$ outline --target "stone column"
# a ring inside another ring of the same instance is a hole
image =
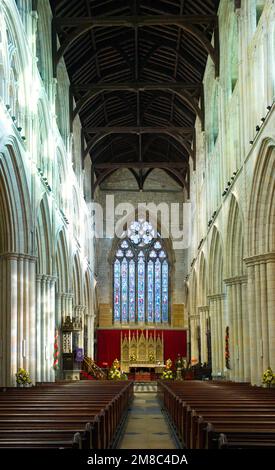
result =
[[[246,276],[244,281],[242,285],[242,301],[243,323],[243,349],[244,371],[244,382],[250,382],[251,374],[251,363],[250,355],[251,353],[250,348],[250,344],[249,321],[249,315],[247,297],[247,283],[248,281]]]
[[[36,337],[38,361],[37,362],[37,373],[41,381],[53,382],[55,379],[55,375],[53,367],[54,357],[55,318],[55,286],[56,278],[51,275],[37,275],[37,330]]]
[[[269,356],[270,364],[269,364],[275,374],[275,314],[274,316],[275,308],[275,254],[273,253],[267,260],[266,264],[267,272],[267,291],[266,289],[267,297],[267,306],[268,328],[268,344]]]
[[[212,366],[212,374],[214,378],[217,374],[218,370],[217,369],[217,345],[216,324],[216,320],[215,303],[214,299],[212,296],[208,296],[209,300],[209,313],[211,324],[211,346]]]
[[[229,278],[224,281],[227,286],[228,298],[229,324],[229,341],[230,363],[230,379],[234,381],[245,381],[244,373],[245,365],[244,352],[245,348],[249,351],[247,344],[249,335],[245,330],[246,326],[244,320],[244,301],[243,303],[245,285],[247,281],[247,277],[242,275]]]
[[[207,320],[209,311],[209,307],[207,306],[202,306],[198,308],[199,312],[200,323],[201,339],[201,359],[202,363],[207,363],[208,359],[207,342]]]
[[[1,386],[16,386],[15,374],[20,367],[26,368],[30,375],[34,384],[36,380],[35,368],[36,351],[33,332],[34,332],[35,317],[34,298],[34,286],[35,280],[34,273],[34,269],[36,258],[28,255],[22,254],[13,253],[0,256],[0,328],[1,350],[1,362],[3,365],[0,369],[0,382]]]
[[[223,294],[214,294],[208,296],[210,304],[209,310],[211,321],[211,338],[212,360],[212,372],[213,376],[222,375],[224,374],[225,364],[224,355],[224,351],[225,341],[224,343],[225,330],[223,316],[224,310],[223,306],[225,295]]]
[[[60,329],[62,324],[62,294],[61,294],[57,292],[55,296],[55,324],[58,329]]]
[[[197,315],[190,315],[190,326],[191,332],[190,330],[191,338],[191,361],[194,360],[192,361],[198,360],[199,356],[198,351],[197,330],[196,325],[197,327]]]
[[[269,348],[268,329],[268,317],[267,294],[267,267],[266,263],[260,265],[260,273],[261,295],[261,309],[262,331],[262,342],[263,364],[263,369],[264,371],[269,367],[270,363]]]
[[[42,276],[37,274],[36,279],[36,371],[37,381],[40,382],[42,381],[42,353],[41,349],[42,333],[42,322],[41,309],[42,301],[41,303],[42,293]]]
[[[260,278],[260,264],[256,263],[254,266],[254,270],[255,282],[254,286],[255,294],[255,307],[256,329],[256,333],[255,340],[257,344],[257,358],[258,376],[258,380],[263,370],[263,356],[262,333],[262,327],[261,318],[262,314],[261,309],[261,292],[262,288]]]
[[[94,359],[94,315],[87,315],[87,328],[88,344],[87,356],[93,359]]]
[[[274,319],[275,303],[275,253],[265,253],[267,254],[253,256],[245,259],[248,270],[248,291],[247,296],[249,313],[249,324],[251,356],[251,380],[252,384],[261,385],[262,379],[262,375],[267,366],[273,364],[273,370],[275,367],[275,361],[274,357],[275,349],[274,343],[275,339],[275,323]]]

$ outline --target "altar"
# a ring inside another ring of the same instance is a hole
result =
[[[165,368],[165,364],[139,364],[141,363],[136,364],[130,363],[129,366],[129,372],[134,373],[142,373],[147,372],[151,373],[153,372],[156,374],[161,374],[163,371],[164,366]]]
[[[151,373],[152,371],[156,374],[162,373],[164,366],[164,354],[163,333],[155,331],[142,330],[138,332],[129,330],[128,332],[121,332],[121,358],[120,362],[121,366],[121,370],[127,373],[131,371],[135,373],[139,371]]]

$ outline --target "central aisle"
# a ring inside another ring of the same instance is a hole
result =
[[[157,399],[156,384],[151,383],[149,384],[136,384],[134,387],[134,399],[131,405],[124,434],[120,442],[119,449],[176,449],[176,444],[171,433],[169,426],[161,410],[160,404]]]

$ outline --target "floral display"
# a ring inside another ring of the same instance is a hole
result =
[[[20,368],[16,374],[16,380],[17,384],[22,385],[30,385],[32,382],[29,374],[25,369],[21,368]]]
[[[111,380],[127,380],[127,378],[126,374],[121,372],[120,369],[120,365],[118,359],[115,359],[109,371],[108,378]]]
[[[170,369],[164,369],[162,376],[162,379],[171,380],[173,380],[174,376],[173,375],[173,371]]]
[[[109,379],[114,380],[120,380],[121,376],[120,370],[112,367],[109,372]]]
[[[274,384],[275,384],[275,375],[274,375],[272,370],[269,366],[265,372],[264,372],[263,376],[262,383],[268,385],[266,386],[270,386]]]
[[[174,375],[172,369],[172,363],[171,359],[167,359],[165,369],[163,371],[162,375],[162,379],[168,380],[172,380],[174,377]]]

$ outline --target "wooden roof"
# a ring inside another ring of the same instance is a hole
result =
[[[189,188],[189,157],[195,162],[196,152],[194,122],[198,116],[204,129],[204,106],[202,80],[208,55],[212,58],[218,76],[219,68],[219,40],[217,16],[218,0],[56,0],[51,2],[53,13],[53,56],[55,71],[59,61],[64,56],[71,83],[71,124],[78,114],[82,122],[83,136],[87,144],[82,156],[83,160],[90,155],[97,179],[93,184],[93,188],[120,167],[130,168],[136,178],[140,188],[152,168],[162,168],[182,186]],[[60,48],[56,40],[57,34],[60,42]]]

